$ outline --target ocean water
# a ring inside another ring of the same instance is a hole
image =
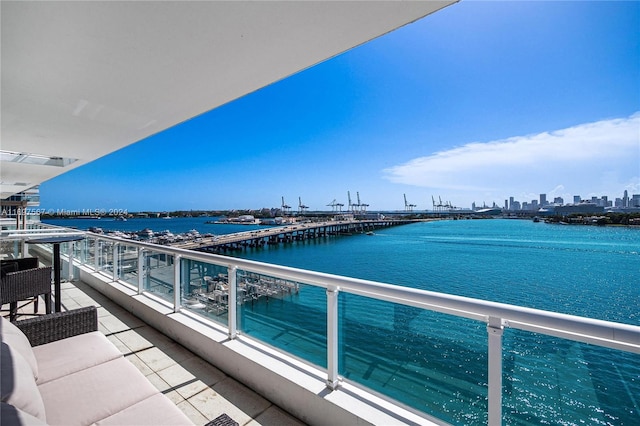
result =
[[[420,223],[378,230],[374,236],[361,235],[323,240],[312,240],[297,244],[240,253],[241,257],[266,262],[435,291],[632,324],[640,326],[640,229],[550,225],[521,220],[464,220]]]
[[[521,220],[462,220],[419,223],[379,230],[373,236],[363,235],[332,237],[244,251],[235,254],[243,258],[518,305],[636,325],[640,325],[640,229],[553,225]],[[487,338],[485,324],[341,293],[340,298],[340,375],[394,398],[406,405],[458,425],[486,424]],[[640,425],[640,356],[506,328],[503,341],[503,423],[511,425]],[[322,289],[302,285],[299,294],[242,307],[240,330],[321,366],[326,366],[326,297]],[[137,230],[147,227],[182,232],[192,229],[216,233],[233,232],[230,225],[204,225],[205,218],[180,219],[139,219],[115,223],[116,229]],[[99,226],[110,230],[105,221],[96,226],[83,219],[78,227]],[[69,220],[55,223],[70,226]]]
[[[377,231],[374,236],[360,235],[311,241],[246,251],[238,255],[245,258],[423,289],[636,325],[640,325],[640,229],[551,225],[520,220],[462,220],[411,224]],[[343,294],[340,299],[341,375],[454,424],[486,424],[487,338],[485,324]],[[640,356],[506,328],[503,340],[504,424],[515,425],[561,424],[566,425],[640,425]],[[243,324],[244,330],[270,343],[323,365],[326,347],[317,347],[326,327],[323,291],[306,287],[295,300],[252,307]]]

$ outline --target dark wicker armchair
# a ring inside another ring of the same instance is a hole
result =
[[[17,316],[18,302],[33,298],[37,299],[41,294],[45,301],[46,313],[51,313],[51,295],[52,289],[51,280],[52,268],[50,267],[28,269],[14,272],[8,272],[1,278],[0,287],[0,304],[10,304],[10,321],[15,321]]]
[[[98,322],[97,309],[94,305],[69,311],[59,312],[32,318],[22,320],[15,323],[18,328],[27,336],[31,346],[37,346],[78,335],[95,331],[98,331]]]

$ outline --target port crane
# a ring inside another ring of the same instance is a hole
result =
[[[352,203],[351,197],[350,195],[350,191],[348,191],[348,210],[353,213],[356,213],[356,208],[358,207],[359,209],[359,204],[356,204]]]
[[[285,203],[285,202],[283,195],[281,199],[282,201],[281,209],[284,215],[286,215],[287,211],[290,211],[291,207]]]
[[[432,195],[433,210],[437,212],[440,212],[446,209],[449,209],[453,207],[450,202],[445,202],[443,203],[441,198],[439,195],[439,200],[437,204],[436,203],[434,198]]]
[[[341,208],[345,205],[342,203],[338,203],[335,198],[331,203],[327,204],[327,206],[331,206],[333,212],[336,212],[336,207],[340,213],[341,212]]]
[[[418,206],[414,204],[409,204],[407,201],[406,194],[402,194],[404,195],[404,198],[405,212],[413,212],[413,208]]]
[[[359,192],[357,192],[357,200],[358,204],[357,205],[360,209],[360,211],[366,213],[366,210],[369,205],[370,204],[361,203],[360,199]]]
[[[439,202],[436,204],[434,197],[432,195],[433,210],[437,212],[439,212],[453,210],[457,209],[457,207],[455,206],[449,201],[442,202],[441,197],[439,197]]]
[[[309,207],[303,204],[302,205],[301,197],[299,197],[299,201],[298,210],[299,213],[304,213],[306,209],[307,211]]]

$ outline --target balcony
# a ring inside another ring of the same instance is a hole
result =
[[[423,424],[464,423],[463,417],[476,424],[497,424],[514,422],[510,397],[523,384],[505,374],[513,361],[503,350],[515,340],[546,340],[575,349],[573,342],[580,342],[579,350],[612,359],[615,376],[636,376],[640,350],[640,327],[571,316],[260,263],[86,233],[83,241],[62,248],[63,272],[77,283],[64,285],[65,308],[81,304],[108,306],[100,320],[104,331],[155,382],[189,412],[197,410],[196,424],[215,417],[222,410],[241,423],[252,418],[263,424],[272,416],[294,416],[277,422],[300,421],[311,424]],[[49,258],[50,248],[23,244],[26,235],[9,231],[5,234],[3,252],[18,256],[30,249],[42,259]],[[553,375],[597,376],[599,372],[572,370],[563,360],[543,353],[537,362]],[[403,353],[401,340],[422,339],[420,353]],[[245,389],[251,404],[221,391],[227,387]],[[180,373],[176,379],[163,376],[165,362]],[[210,391],[235,404],[219,408]],[[373,335],[380,342],[376,350],[361,343]],[[543,398],[558,398],[559,407],[570,402],[551,392]],[[443,394],[454,408],[441,406],[438,402]],[[63,233],[69,231],[46,229],[25,232]],[[424,388],[434,396],[433,402],[422,397]],[[627,390],[629,400],[634,402],[635,387]],[[460,367],[457,371],[445,368],[452,362]],[[200,369],[209,362],[214,370]],[[161,352],[168,353],[172,361],[166,361]]]

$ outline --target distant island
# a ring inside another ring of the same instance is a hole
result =
[[[562,214],[540,211],[521,211],[515,212],[497,208],[478,210],[458,210],[427,212],[411,212],[403,211],[381,212],[303,212],[291,212],[284,215],[280,209],[240,210],[186,210],[155,212],[148,211],[138,212],[129,212],[125,210],[110,211],[97,209],[88,211],[39,209],[38,213],[41,219],[91,219],[108,218],[116,220],[124,220],[152,218],[161,218],[165,219],[198,217],[213,218],[209,223],[229,223],[233,224],[260,223],[268,223],[274,225],[302,220],[311,222],[324,221],[329,219],[350,220],[368,220],[382,218],[400,217],[404,219],[422,220],[437,218],[446,218],[455,220],[493,218],[526,219],[551,223],[608,226],[640,226],[640,211],[628,213],[615,212],[597,213],[578,213]]]

